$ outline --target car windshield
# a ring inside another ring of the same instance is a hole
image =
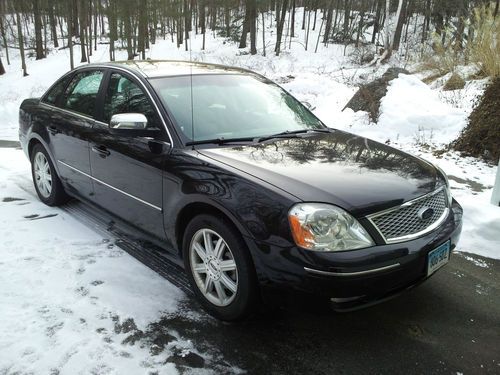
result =
[[[174,117],[176,124],[189,143],[215,139],[225,139],[225,140],[268,136],[273,134],[303,130],[326,129],[324,125],[303,105],[277,85],[252,75],[226,74],[200,75],[154,78],[150,81],[160,97],[163,103]]]

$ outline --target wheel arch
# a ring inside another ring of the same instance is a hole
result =
[[[60,174],[57,162],[53,156],[49,146],[48,145],[43,139],[43,138],[36,133],[32,133],[32,134],[27,144],[27,154],[30,161],[31,162],[32,151],[36,144],[40,144],[46,151],[59,177],[61,175]]]
[[[224,210],[212,204],[204,202],[193,202],[185,205],[178,213],[175,225],[175,240],[180,257],[182,258],[183,239],[186,227],[193,218],[201,214],[210,214],[223,219],[225,221],[235,230],[241,235],[244,236],[248,233],[238,220]]]

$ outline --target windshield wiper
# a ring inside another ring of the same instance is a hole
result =
[[[186,146],[198,145],[207,144],[214,144],[221,145],[229,143],[246,142],[260,142],[271,139],[276,138],[288,138],[295,137],[299,134],[315,132],[326,133],[330,133],[335,130],[328,128],[320,128],[318,129],[302,129],[291,131],[286,131],[267,136],[261,137],[251,137],[229,138],[224,138],[222,137],[211,139],[192,141],[186,142]]]
[[[230,138],[225,139],[227,138],[220,137],[220,138],[192,141],[186,142],[186,146],[198,145],[207,144],[214,144],[221,145],[229,143],[243,142],[247,142],[254,141],[256,137],[252,137]]]
[[[262,137],[255,139],[258,141],[256,142],[261,142],[272,139],[277,138],[291,138],[296,137],[300,134],[316,132],[323,133],[330,133],[334,131],[333,129],[327,128],[320,128],[318,129],[303,129],[291,131],[286,131],[267,136]]]

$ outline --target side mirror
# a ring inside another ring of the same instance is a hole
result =
[[[109,125],[110,129],[117,130],[145,130],[147,126],[147,118],[143,114],[137,113],[123,113],[121,114],[116,114],[112,116]]]

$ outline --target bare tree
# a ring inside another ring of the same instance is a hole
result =
[[[281,11],[278,13],[277,18],[277,39],[275,47],[275,50],[276,56],[279,56],[281,49],[281,43],[284,25],[286,13],[287,8],[288,0],[281,0]]]
[[[257,38],[256,33],[257,7],[256,0],[246,0],[247,4],[247,12],[249,12],[249,20],[250,42],[250,52],[253,56],[257,53],[256,46],[256,40]]]
[[[6,14],[5,4],[4,2],[0,2],[0,32],[5,50],[6,60],[8,65],[10,65],[9,52],[9,48],[7,42],[7,38],[6,33],[7,35],[6,26],[4,20],[4,18]]]
[[[2,75],[6,73],[2,60],[1,55],[0,56],[0,75]],[[1,45],[0,47],[0,53],[1,51]]]
[[[22,28],[21,19],[19,10],[16,10],[16,19],[18,36],[18,40],[20,52],[21,60],[21,67],[23,71],[23,76],[28,76],[25,58],[24,45],[24,40]]]
[[[69,2],[68,4],[69,12],[68,10],[67,28],[68,46],[70,54],[70,68],[74,70],[74,60],[73,41],[73,30],[74,32],[73,23],[74,11],[73,9],[75,5],[75,3],[73,2]]]
[[[56,18],[54,14],[54,2],[53,0],[49,0],[48,3],[48,13],[50,26],[51,36],[55,48],[58,48],[59,46],[57,31]]]
[[[40,11],[40,0],[33,0],[33,13],[35,33],[35,44],[36,60],[39,60],[45,58],[44,47],[42,35],[42,23]]]

